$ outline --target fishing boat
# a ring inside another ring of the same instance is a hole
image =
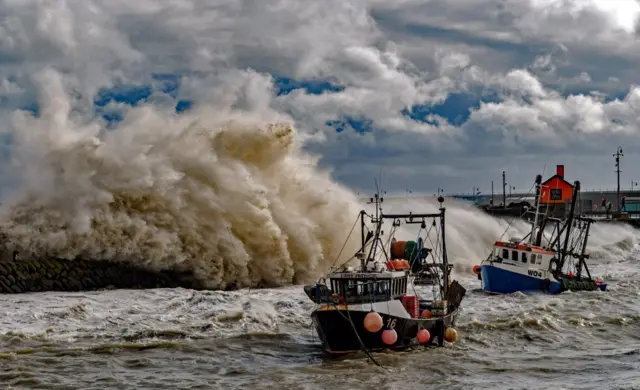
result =
[[[530,232],[522,239],[513,238],[507,241],[496,241],[489,256],[472,270],[481,279],[483,292],[494,294],[508,294],[516,292],[540,292],[550,294],[557,294],[567,291],[600,290],[605,292],[607,285],[602,280],[592,278],[586,260],[590,257],[586,250],[590,227],[593,219],[575,215],[576,205],[580,189],[580,181],[574,182],[570,208],[568,216],[562,219],[540,214],[540,200],[544,190],[541,184],[541,175],[537,175],[535,183],[536,188],[535,213]],[[546,238],[544,232],[547,227],[552,227],[552,233]]]
[[[330,273],[313,285],[304,286],[305,293],[317,305],[310,315],[325,352],[331,355],[341,355],[362,350],[366,352],[393,349],[403,349],[419,345],[432,346],[443,346],[445,342],[455,342],[458,333],[453,327],[459,312],[459,308],[466,291],[457,281],[450,282],[451,267],[448,262],[445,238],[445,210],[442,197],[437,198],[440,204],[439,213],[403,214],[384,214],[380,206],[384,199],[377,194],[369,202],[375,205],[375,216],[363,211],[359,213],[361,232],[361,247],[350,260],[358,259],[359,267],[347,266],[348,262]],[[421,262],[414,269],[420,271],[429,270],[433,284],[432,297],[421,297],[415,292],[413,262]],[[418,239],[414,241],[395,241],[395,231],[403,223],[410,225],[419,225]],[[426,230],[426,237],[433,228],[437,235],[437,247],[425,249],[421,234]],[[383,221],[392,221],[388,243],[383,242]],[[366,220],[370,220],[373,228],[366,233],[367,225]],[[427,264],[426,260],[430,254],[431,263]]]

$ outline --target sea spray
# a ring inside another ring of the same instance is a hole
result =
[[[2,204],[0,227],[4,252],[20,251],[22,258],[54,257],[123,261],[159,269],[174,267],[191,270],[211,288],[223,288],[234,281],[240,286],[277,286],[314,280],[334,263],[359,210],[354,194],[329,179],[329,173],[321,171],[302,156],[295,141],[296,131],[290,123],[267,123],[262,117],[240,112],[215,112],[212,107],[181,116],[146,106],[133,110],[119,126],[107,129],[98,121],[84,123],[74,119],[63,93],[48,103],[45,99],[40,118],[24,113],[14,122],[11,181],[18,183]],[[355,237],[342,253],[345,260],[356,251]]]

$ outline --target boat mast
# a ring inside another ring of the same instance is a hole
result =
[[[561,254],[561,258],[559,266],[557,271],[561,271],[565,263],[569,241],[569,238],[571,234],[571,230],[574,217],[575,206],[578,194],[580,190],[580,182],[575,180],[574,184],[574,188],[569,216],[567,222],[566,228],[564,245]]]
[[[365,211],[361,209],[360,213],[361,235],[361,248],[359,252],[360,256],[361,270],[364,271],[365,267],[365,258],[364,254],[365,250],[365,223],[364,221]]]
[[[592,220],[588,219],[580,219],[586,223],[584,240],[582,244],[582,247],[577,268],[577,277],[580,279],[583,265],[589,279],[591,279],[591,275],[585,260],[588,256],[586,253],[586,249],[589,235],[590,227]]]
[[[442,297],[444,299],[447,297],[449,285],[448,263],[448,259],[446,247],[445,226],[445,212],[446,208],[442,205],[444,201],[443,197],[439,195],[438,200],[440,204],[440,220],[441,228],[442,250],[443,276],[443,280]]]
[[[379,205],[383,202],[383,198],[379,196],[377,192],[369,203],[375,203],[375,218],[372,222],[376,225],[376,229],[373,240],[372,246],[367,257],[366,256],[367,261],[374,259],[375,257],[377,246],[377,241],[379,240],[380,232],[382,225],[381,211]],[[364,264],[364,259],[362,263]],[[364,272],[364,265],[363,270]]]
[[[537,227],[538,222],[539,208],[541,193],[540,189],[542,177],[541,175],[537,175],[535,181],[536,192],[535,201],[535,215],[529,240],[529,245],[531,245],[534,239],[535,235],[535,231]]]

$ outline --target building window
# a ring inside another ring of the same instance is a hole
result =
[[[551,189],[550,192],[550,200],[555,201],[563,200],[562,199],[562,189]]]

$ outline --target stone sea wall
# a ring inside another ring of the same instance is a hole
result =
[[[191,273],[169,270],[161,272],[134,266],[129,264],[99,261],[54,259],[38,259],[36,260],[13,260],[0,262],[0,293],[17,293],[51,291],[84,291],[114,288],[139,289],[149,288],[178,287],[197,289],[204,288]]]

